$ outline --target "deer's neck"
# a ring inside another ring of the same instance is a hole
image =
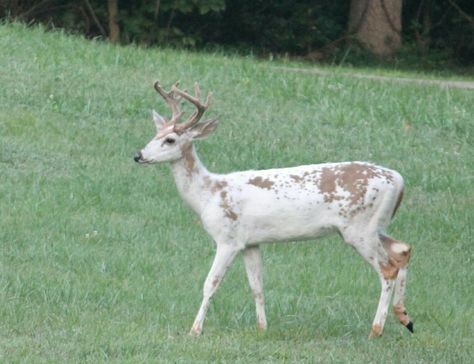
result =
[[[171,163],[171,167],[179,193],[183,199],[196,213],[200,214],[209,198],[204,187],[211,178],[211,174],[202,163],[199,158],[193,145],[189,144],[182,148],[182,158]]]

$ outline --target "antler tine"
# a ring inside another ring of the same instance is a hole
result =
[[[175,97],[173,90],[175,88],[179,85],[179,80],[172,86],[172,90],[168,92],[164,90],[162,86],[160,85],[159,81],[155,81],[154,86],[155,90],[161,95],[166,102],[172,109],[172,116],[169,122],[176,123],[178,122],[183,113],[180,109],[180,104],[182,100],[182,96]]]
[[[201,98],[201,92],[198,82],[195,82],[194,86],[195,94],[196,97],[199,101]]]
[[[198,82],[196,82],[194,86],[195,92],[195,96],[191,96],[186,92],[178,89],[177,85],[173,85],[171,92],[173,92],[178,95],[182,98],[187,100],[193,104],[197,109],[185,123],[176,126],[178,131],[182,132],[187,129],[196,124],[201,118],[204,113],[207,109],[212,99],[212,94],[210,91],[204,104],[200,101],[201,93]]]

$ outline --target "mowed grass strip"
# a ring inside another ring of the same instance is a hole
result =
[[[248,58],[165,49],[122,47],[15,24],[4,24],[0,26],[0,310],[0,362],[245,362],[469,362],[474,355],[473,233],[474,199],[474,95],[472,91],[354,79],[344,74],[326,77],[274,70],[269,63]],[[379,294],[378,278],[356,253],[336,237],[307,242],[264,246],[264,279],[269,330],[263,334],[255,331],[254,305],[241,260],[235,262],[213,300],[202,337],[195,339],[186,336],[201,300],[201,287],[213,258],[213,243],[180,199],[167,166],[138,167],[132,160],[133,154],[154,135],[149,110],[169,111],[151,86],[157,78],[166,86],[178,80],[188,89],[198,80],[204,92],[212,89],[215,101],[207,113],[222,120],[215,135],[198,145],[199,155],[211,171],[224,172],[346,160],[368,160],[400,171],[406,180],[406,196],[389,233],[413,245],[413,256],[409,273],[407,306],[416,324],[413,336],[390,315],[382,339],[367,340]]]

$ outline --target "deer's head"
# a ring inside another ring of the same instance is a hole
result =
[[[213,119],[199,123],[200,120],[210,103],[212,94],[209,92],[205,104],[200,101],[201,92],[198,83],[195,84],[195,96],[191,96],[185,91],[178,89],[178,82],[173,85],[170,91],[165,91],[157,81],[154,85],[155,89],[163,98],[171,108],[172,115],[169,121],[155,111],[152,114],[157,133],[153,139],[140,151],[135,154],[134,160],[139,163],[153,163],[178,160],[183,157],[183,151],[190,147],[193,140],[203,138],[207,136],[215,130],[217,126],[217,119]],[[185,123],[180,120],[183,113],[181,109],[181,102],[185,100],[190,102],[197,108]]]

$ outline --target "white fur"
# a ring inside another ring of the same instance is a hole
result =
[[[378,273],[382,284],[382,290],[373,325],[384,326],[394,281],[383,277],[380,266],[388,261],[388,255],[381,243],[379,236],[389,223],[403,187],[403,179],[397,172],[362,162],[331,163],[255,171],[243,171],[223,175],[209,172],[200,161],[192,144],[192,140],[205,136],[214,130],[215,125],[202,123],[180,135],[173,132],[171,127],[164,124],[164,119],[154,111],[153,116],[159,134],[141,152],[141,162],[148,163],[169,161],[181,197],[199,216],[205,229],[216,242],[216,256],[203,287],[203,300],[191,330],[191,334],[200,334],[211,298],[236,255],[242,251],[250,285],[255,296],[258,329],[265,329],[267,325],[265,313],[262,277],[262,262],[259,244],[268,242],[312,239],[329,233],[338,232],[346,242],[353,246]],[[397,243],[391,247],[398,253],[407,248]],[[403,303],[404,291],[398,289],[397,303]],[[172,145],[166,143],[165,139],[170,137],[176,140]],[[331,178],[334,174],[334,184]]]

